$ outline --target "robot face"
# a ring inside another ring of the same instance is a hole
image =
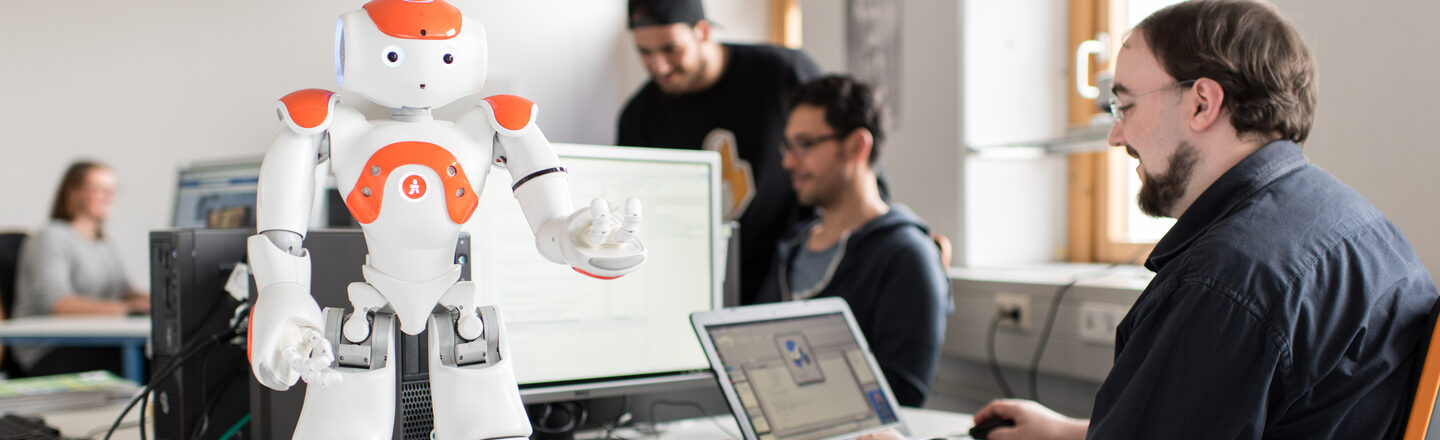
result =
[[[392,108],[435,108],[480,91],[484,81],[487,61],[486,40],[483,26],[477,21],[460,16],[458,10],[441,0],[424,1],[406,0],[377,0],[366,4],[364,9],[343,14],[337,24],[336,45],[337,79],[342,89],[360,94],[381,105]]]

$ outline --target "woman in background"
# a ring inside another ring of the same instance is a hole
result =
[[[99,163],[82,161],[72,164],[66,172],[54,199],[50,222],[25,241],[21,250],[17,272],[15,317],[54,315],[122,316],[134,313],[149,313],[149,294],[136,291],[126,277],[119,254],[111,243],[104,240],[103,226],[110,213],[116,191],[116,176],[109,168]],[[27,376],[69,373],[103,368],[119,373],[122,367],[120,349],[114,348],[11,346],[11,351]]]

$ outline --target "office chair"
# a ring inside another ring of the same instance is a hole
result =
[[[27,235],[21,232],[0,233],[0,303],[3,307],[4,317],[13,316],[16,277],[20,247]]]
[[[3,316],[6,320],[13,315],[16,278],[19,255],[21,246],[27,235],[22,232],[0,233],[0,306],[3,306]],[[7,353],[0,361],[0,371],[5,371],[11,378],[16,376],[21,372],[14,358]]]
[[[1430,323],[1432,327],[1432,332],[1429,336],[1423,364],[1404,435],[1403,440],[1423,440],[1429,437],[1440,437],[1427,435],[1428,430],[1436,404],[1437,392],[1440,392],[1440,342],[1440,326],[1436,326],[1437,313],[1440,309],[1440,302],[1431,312]]]

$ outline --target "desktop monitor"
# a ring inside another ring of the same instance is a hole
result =
[[[716,309],[722,305],[722,282],[726,272],[726,234],[720,220],[720,162],[717,153],[705,151],[558,144],[554,147],[567,170],[575,207],[586,207],[597,196],[618,207],[630,196],[642,200],[643,218],[639,234],[649,253],[648,260],[637,271],[615,280],[596,280],[576,273],[568,267],[549,262],[536,252],[534,238],[511,191],[511,175],[497,168],[489,176],[475,217],[462,228],[472,237],[472,279],[477,282],[481,303],[498,305],[504,315],[523,399],[529,404],[714,386],[714,378],[688,320],[692,312]]]
[[[172,226],[178,228],[245,228],[255,226],[255,208],[261,157],[197,163],[185,166],[178,171],[176,196]]]
[[[177,188],[171,227],[175,228],[242,229],[255,227],[258,183],[263,156],[253,156],[192,163],[181,167],[177,174]],[[335,188],[334,178],[326,173],[317,173],[315,202],[311,210],[309,225],[311,229],[347,229],[359,227],[345,207],[343,199]],[[320,167],[330,166],[327,162]]]

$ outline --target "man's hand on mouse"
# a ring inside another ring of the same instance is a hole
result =
[[[988,434],[988,439],[999,440],[1084,440],[1088,426],[1088,421],[1064,416],[1036,402],[1028,400],[1003,399],[993,401],[975,414],[974,419],[976,423],[995,418],[1003,418],[1013,420],[1016,426],[996,428]]]

